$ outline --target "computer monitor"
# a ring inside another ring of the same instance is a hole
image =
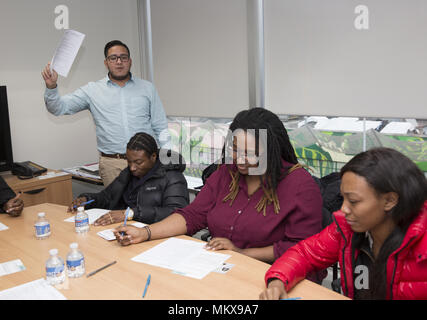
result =
[[[7,171],[11,169],[13,162],[13,158],[10,127],[8,103],[6,86],[0,86],[0,171]]]

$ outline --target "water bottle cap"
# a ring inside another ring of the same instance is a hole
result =
[[[45,216],[45,212],[40,212],[39,214],[38,212],[38,217],[44,217]]]
[[[84,207],[83,206],[79,206],[77,210],[80,211],[84,211]]]
[[[70,246],[71,249],[77,249],[78,247],[78,243],[74,242],[75,243],[71,243]]]
[[[58,253],[58,249],[51,249],[50,251],[49,249],[49,254],[52,255],[57,255]]]

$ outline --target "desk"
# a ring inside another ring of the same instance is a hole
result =
[[[24,202],[25,207],[48,202],[64,205],[69,205],[72,201],[72,193],[71,174],[56,175],[58,174],[62,174],[62,172],[53,170],[48,170],[48,172],[38,177],[23,180],[12,174],[6,174],[2,176],[6,182],[12,189],[15,193],[22,192],[21,198]]]
[[[49,256],[48,251],[52,248],[57,248],[61,257],[65,258],[71,242],[77,242],[85,257],[87,273],[116,260],[116,264],[88,278],[68,279],[62,286],[61,293],[69,299],[142,299],[142,294],[148,274],[151,274],[151,282],[145,299],[171,300],[176,299],[192,300],[205,299],[219,300],[240,299],[246,300],[257,299],[264,286],[264,275],[269,265],[241,254],[229,251],[220,251],[232,256],[226,261],[235,265],[226,275],[212,272],[201,280],[194,279],[180,275],[174,274],[170,270],[131,261],[130,259],[144,251],[164,241],[164,239],[151,241],[125,247],[120,246],[116,241],[109,242],[96,235],[96,232],[114,227],[120,224],[101,227],[92,226],[87,234],[77,234],[74,230],[74,224],[63,221],[70,215],[64,206],[52,204],[43,204],[31,207],[26,207],[20,217],[14,218],[7,215],[0,215],[0,222],[8,226],[8,230],[0,231],[0,240],[1,246],[0,263],[20,258],[27,270],[1,277],[0,290],[2,290],[34,280],[45,277],[45,263]],[[305,279],[297,285],[289,294],[292,298],[298,296],[307,299],[347,299],[347,298]],[[33,225],[38,212],[45,212],[51,224],[51,236],[45,240],[35,240]],[[183,239],[199,240],[185,236],[178,236]]]

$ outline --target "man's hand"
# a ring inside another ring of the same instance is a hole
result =
[[[47,88],[52,89],[56,88],[57,87],[57,83],[58,75],[56,71],[52,69],[52,72],[50,69],[50,63],[48,63],[46,67],[43,69],[42,73],[41,73],[44,80]]]
[[[20,199],[21,193],[18,193],[15,197],[9,200],[4,206],[4,210],[10,215],[14,217],[16,217],[20,215],[21,214],[24,207],[24,203],[22,199]]]

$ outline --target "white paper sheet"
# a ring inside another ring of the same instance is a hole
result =
[[[62,169],[62,171],[73,174],[74,175],[89,178],[96,179],[100,180],[101,178],[99,175],[99,173],[97,174],[90,173],[87,171],[81,169],[81,166],[75,166],[77,167],[66,168]]]
[[[110,211],[111,210],[93,208],[95,209],[91,209],[85,210],[89,217],[89,224],[93,224],[97,219]],[[64,220],[66,222],[75,222],[75,215],[72,216]]]
[[[53,69],[62,76],[67,77],[73,63],[80,47],[86,35],[74,30],[65,30],[64,34],[58,46],[52,59],[51,65],[51,69]]]
[[[194,188],[199,187],[203,185],[203,180],[200,178],[189,176],[186,175],[184,176],[187,182],[187,185],[188,189],[194,190],[198,191],[199,190]]]
[[[0,300],[66,300],[67,298],[53,286],[49,285],[45,279],[41,278],[41,279],[26,283],[22,285],[7,289],[0,292]]]
[[[62,176],[69,174],[70,173],[64,172],[57,172],[49,171],[47,174],[39,176],[38,179],[41,180],[47,179],[55,177]]]
[[[208,251],[204,249],[205,243],[190,240],[186,240],[174,238],[171,238],[131,259],[131,260],[136,262],[145,263],[173,270],[176,273],[198,279],[201,279],[209,273],[219,267],[230,255],[212,252]]]
[[[25,270],[26,269],[24,265],[20,259],[15,259],[17,260],[7,261],[9,262],[0,263],[0,276],[2,276],[14,273]]]
[[[97,236],[98,235],[104,239],[110,241],[115,240],[116,238],[114,235],[113,230],[115,229],[108,229],[104,230],[97,232]],[[139,222],[135,222],[133,223],[129,223],[129,225],[132,225],[139,228],[146,226],[146,224]]]
[[[10,228],[8,227],[2,223],[0,221],[0,231],[6,230]]]

